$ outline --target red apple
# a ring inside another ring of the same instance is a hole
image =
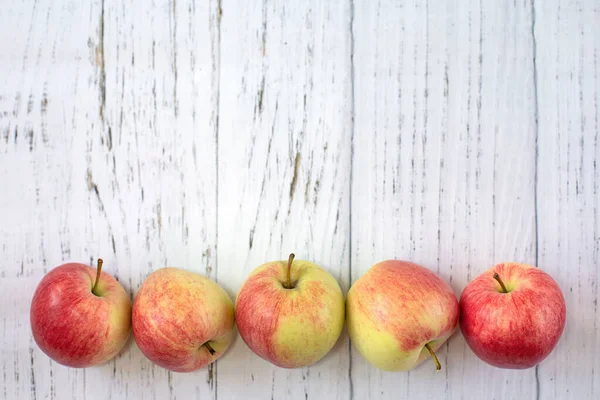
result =
[[[292,253],[288,260],[269,262],[260,266],[253,271],[244,283],[236,299],[236,320],[241,337],[253,352],[273,364],[285,368],[300,368],[316,363],[330,351],[340,336],[344,322],[344,303],[343,294],[338,283],[330,273],[310,261],[295,260]]]
[[[529,265],[516,263],[503,263],[495,266],[482,274],[469,283],[462,294],[460,302],[461,311],[460,324],[462,332],[468,345],[479,358],[492,365],[501,368],[524,369],[534,367],[549,355],[556,345],[564,329],[566,316],[566,307],[562,293],[556,282],[545,272]]]
[[[128,295],[122,286],[110,275],[101,271],[103,261],[99,258],[97,269],[78,263],[67,263],[55,268],[45,275],[37,287],[31,304],[30,319],[34,339],[43,352],[56,362],[71,367],[86,367],[101,364],[113,358],[124,346],[129,335],[131,319],[131,303]]]
[[[431,356],[438,371],[442,368],[435,353],[450,337],[457,327],[459,310],[458,301],[451,287],[437,274],[417,264],[398,260],[387,260],[374,265],[354,283],[348,293],[346,303],[347,328],[352,344],[365,359],[378,368],[387,371],[409,371]]]
[[[232,302],[228,295],[217,283],[202,275],[177,268],[168,267],[155,271],[145,280],[134,301],[132,320],[135,341],[145,356],[159,366],[177,372],[190,372],[206,366],[220,357],[230,345],[234,335],[234,314]]]

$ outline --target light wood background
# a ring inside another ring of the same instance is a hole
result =
[[[600,395],[600,316],[599,311],[600,203],[600,4],[595,0],[493,1],[241,0],[97,1],[5,0],[0,8],[0,340],[1,350],[0,399],[438,399],[598,399]],[[567,329],[555,351],[538,367],[523,371],[497,370],[476,359],[458,332],[440,352],[443,370],[437,374],[430,361],[408,373],[381,373],[352,349],[345,332],[333,351],[315,366],[296,370],[277,369],[251,353],[239,337],[228,353],[213,366],[190,374],[170,373],[146,361],[132,340],[120,356],[101,367],[75,371],[54,363],[36,347],[29,329],[29,305],[34,289],[46,271],[66,261],[89,262],[103,256],[106,270],[118,278],[133,298],[145,277],[153,270],[171,264],[212,276],[234,296],[248,273],[266,260],[285,259],[291,251],[330,270],[345,290],[375,262],[392,257],[418,262],[441,274],[459,295],[467,282],[499,261],[520,261],[538,265],[553,276],[564,291],[568,309]]]

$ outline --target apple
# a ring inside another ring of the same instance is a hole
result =
[[[429,356],[433,358],[437,370],[442,369],[435,353],[457,328],[459,313],[458,301],[451,288],[439,275],[423,267],[413,263],[395,260],[389,260],[375,264],[353,284],[347,295],[346,307],[347,327],[352,344],[365,359],[378,368],[387,371],[406,371],[414,368]]]
[[[84,264],[76,263],[66,263],[53,269],[43,277],[36,289],[31,303],[30,320],[34,340],[43,352],[56,362],[66,366],[80,368],[102,364],[116,356],[124,346],[129,336],[131,321],[131,303],[128,295],[122,286],[110,275],[102,271],[103,260],[98,258],[98,264],[96,269]]]
[[[142,353],[155,364],[175,372],[190,372],[206,366],[222,356],[230,345],[234,335],[234,314],[232,301],[226,292],[214,281],[200,274],[173,267],[166,267],[151,273],[143,283],[134,301],[132,318],[134,338]]]
[[[287,261],[277,261],[265,263],[254,270],[243,284],[236,299],[236,321],[241,337],[251,350],[262,358],[277,366],[285,368],[298,368],[316,363],[330,351],[340,336],[344,322],[344,298],[339,284],[331,274],[312,262],[295,260],[292,253]]]
[[[488,270],[470,282],[462,293],[460,303],[461,310],[460,327],[468,345],[479,358],[495,367],[514,369],[524,369],[534,367],[550,354],[556,345],[564,329],[566,316],[566,306],[561,290],[553,278],[542,270],[529,265],[517,263],[501,263]]]

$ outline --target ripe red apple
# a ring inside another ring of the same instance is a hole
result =
[[[566,307],[562,292],[553,278],[540,269],[525,264],[513,263],[503,263],[495,266],[482,274],[469,283],[462,294],[460,302],[461,311],[460,326],[467,343],[474,353],[482,360],[494,366],[502,368],[523,369],[534,367],[550,354],[556,345],[564,329],[566,316]]]
[[[217,283],[202,275],[177,268],[168,267],[155,271],[145,280],[134,301],[132,320],[135,341],[145,356],[159,366],[177,372],[190,372],[206,366],[220,357],[228,348],[233,338],[234,322],[234,314],[232,301],[227,294]]]
[[[86,367],[101,364],[113,358],[124,346],[129,335],[131,319],[131,303],[128,295],[122,286],[110,275],[101,271],[103,261],[99,258],[97,269],[78,263],[67,263],[55,268],[45,275],[36,288],[31,304],[30,319],[34,339],[43,352],[56,362],[71,367]]]
[[[431,356],[438,371],[442,368],[434,352],[454,333],[458,323],[459,311],[458,301],[451,288],[439,275],[419,265],[404,261],[388,260],[376,264],[354,283],[348,293],[346,304],[347,325],[350,338],[353,345],[365,359],[380,369],[387,371],[406,371],[412,369]]]
[[[297,368],[307,366],[317,362],[329,352],[340,336],[344,322],[344,300],[340,286],[331,274],[310,261],[295,261],[292,253],[287,261],[277,261],[264,264],[255,269],[244,283],[236,299],[236,321],[241,337],[251,350],[262,358],[280,367],[289,368]]]

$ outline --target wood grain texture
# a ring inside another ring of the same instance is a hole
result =
[[[0,8],[0,243],[3,259],[0,265],[0,399],[269,399],[431,399],[595,399],[600,396],[598,299],[600,240],[598,181],[600,93],[600,9],[593,0],[496,2],[488,1],[347,0],[317,1],[172,0],[26,1],[10,0]],[[51,361],[35,346],[29,328],[29,302],[39,280],[50,269],[68,260],[92,263],[98,257],[133,297],[149,272],[164,266],[179,266],[211,276],[234,297],[250,271],[264,262],[284,258],[291,252],[322,265],[338,279],[344,291],[375,262],[393,257],[415,261],[441,274],[459,295],[467,282],[499,261],[519,261],[536,264],[554,276],[565,293],[568,310],[567,329],[556,350],[537,368],[520,372],[491,368],[475,358],[458,332],[439,353],[444,369],[436,374],[430,361],[408,373],[382,373],[353,350],[345,332],[333,351],[313,367],[296,370],[277,369],[251,353],[239,336],[228,353],[214,365],[190,374],[169,373],[146,360],[132,340],[117,358],[102,366],[83,370],[68,369]]]
[[[310,259],[330,271],[346,291],[348,282],[349,240],[349,207],[351,112],[350,48],[349,33],[350,10],[348,2],[256,2],[224,1],[221,29],[221,77],[219,129],[218,278],[234,297],[249,273],[264,262],[285,259],[293,251],[298,259]],[[253,354],[239,337],[230,352],[218,365],[218,398],[287,398],[291,399],[322,398],[345,399],[349,391],[348,340],[345,334],[333,352],[312,367],[295,370],[277,368]]]
[[[132,342],[122,354],[105,366],[83,370],[71,370],[51,362],[32,342],[28,318],[29,301],[37,283],[45,271],[68,260],[87,261],[103,256],[106,271],[114,275],[133,296],[149,272],[166,265],[179,266],[216,277],[212,270],[216,263],[216,190],[216,123],[218,92],[218,2],[202,5],[181,1],[152,3],[95,3],[91,7],[70,3],[40,2],[30,4],[24,13],[15,15],[14,25],[5,29],[16,34],[8,55],[2,95],[2,141],[0,167],[3,185],[9,185],[0,210],[2,246],[4,255],[2,289],[12,294],[2,303],[4,323],[2,347],[4,398],[136,398],[161,399],[181,397],[215,398],[216,384],[213,368],[189,375],[169,373],[146,360]],[[23,39],[18,26],[31,26],[30,34]]]
[[[535,27],[537,78],[537,95],[539,107],[538,176],[537,185],[539,264],[556,279],[563,291],[567,305],[567,319],[565,331],[557,348],[538,368],[540,388],[539,398],[582,399],[597,399],[600,395],[600,360],[597,356],[600,345],[600,316],[598,307],[600,276],[600,185],[600,171],[597,164],[600,160],[600,28],[597,23],[600,19],[600,8],[597,2],[535,1],[536,20]]]
[[[36,286],[44,273],[64,259],[87,260],[101,250],[106,259],[107,269],[115,269],[107,218],[97,199],[92,184],[88,187],[87,170],[92,166],[91,154],[85,151],[93,139],[101,136],[98,89],[99,77],[96,59],[101,10],[100,4],[53,5],[50,1],[22,5],[16,1],[2,7],[2,47],[0,109],[0,182],[3,188],[0,198],[0,236],[3,260],[1,268],[2,316],[2,396],[7,399],[83,397],[91,380],[98,370],[70,370],[53,363],[37,347],[33,341],[29,324],[29,304]],[[119,360],[111,362],[101,370],[109,376]]]
[[[148,3],[112,2],[104,5],[102,40],[104,87],[101,91],[101,119],[105,136],[99,140],[105,145],[92,153],[105,153],[105,160],[97,167],[98,187],[104,186],[110,201],[105,202],[108,215],[113,217],[112,229],[121,232],[116,253],[120,264],[130,266],[121,278],[131,280],[132,296],[151,271],[166,266],[182,267],[215,278],[216,252],[216,219],[217,181],[216,161],[218,97],[218,2],[172,1]],[[120,396],[130,394],[138,398],[216,398],[214,366],[192,374],[175,374],[155,366],[141,355],[135,345],[120,360]]]

